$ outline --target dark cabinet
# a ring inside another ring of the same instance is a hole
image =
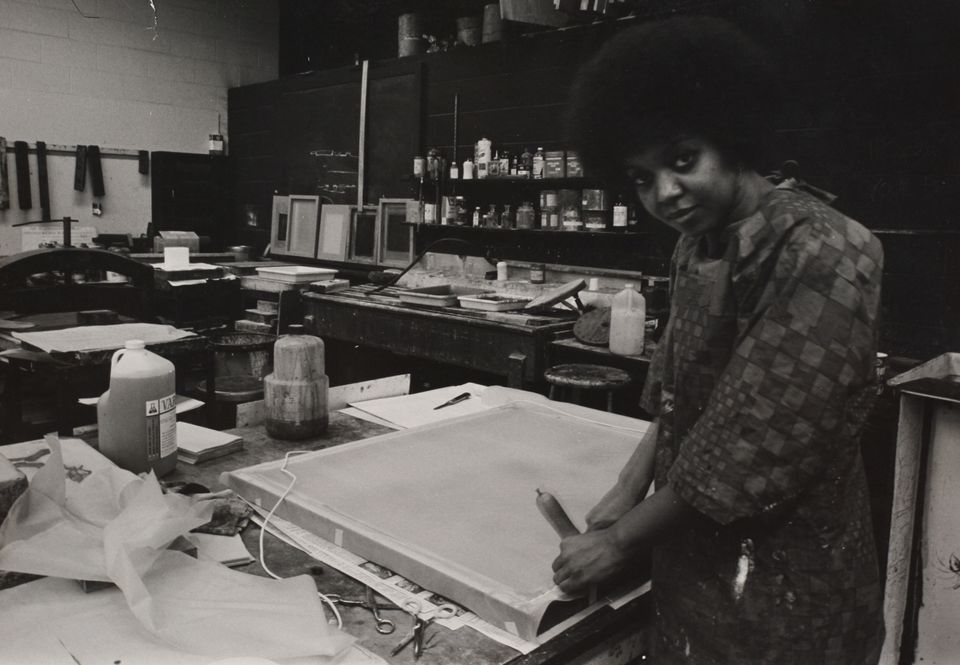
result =
[[[231,230],[228,225],[230,202],[230,176],[227,156],[173,152],[153,152],[151,156],[152,164],[152,222],[157,230],[191,231],[210,238],[212,248],[218,249],[231,241]]]

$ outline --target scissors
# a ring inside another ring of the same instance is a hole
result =
[[[427,627],[436,619],[444,619],[456,616],[457,608],[451,604],[446,603],[431,609],[424,610],[422,605],[418,600],[412,599],[405,602],[402,609],[410,614],[414,621],[412,628],[403,637],[391,652],[392,657],[405,648],[412,641],[414,657],[417,661],[422,653],[424,642],[423,638]]]
[[[376,623],[376,629],[378,633],[385,635],[392,634],[395,630],[395,624],[391,620],[383,618],[379,612],[382,609],[396,609],[393,605],[381,604],[377,603],[373,589],[367,586],[364,599],[349,599],[345,598],[339,594],[327,594],[327,597],[331,602],[345,606],[355,606],[370,610]]]

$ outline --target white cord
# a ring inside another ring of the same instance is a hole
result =
[[[640,433],[646,432],[646,428],[642,429],[630,426],[618,425],[606,422],[588,418],[571,413],[563,409],[559,409],[541,401],[522,399],[512,399],[506,404],[517,403],[527,403],[537,405],[547,409],[578,420],[614,429]]]
[[[267,530],[267,526],[269,521],[277,509],[291,491],[297,480],[296,475],[287,470],[287,464],[291,455],[298,455],[307,453],[312,451],[290,451],[285,454],[283,462],[280,469],[281,472],[291,478],[291,482],[282,493],[273,507],[263,520],[259,537],[259,553],[260,563],[263,569],[267,574],[276,579],[282,579],[269,569],[265,561],[264,546],[264,535]],[[322,601],[328,605],[336,618],[338,629],[342,629],[343,624],[342,618],[335,604],[325,595],[318,591],[318,594]]]

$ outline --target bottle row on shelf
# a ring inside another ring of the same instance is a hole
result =
[[[426,157],[418,156],[414,157],[413,172],[414,177],[438,182],[442,180],[529,179],[577,178],[585,175],[577,152],[573,150],[545,150],[541,146],[532,152],[527,148],[517,154],[507,149],[493,150],[491,140],[482,139],[476,143],[473,157],[458,163],[455,158],[448,164],[446,159],[437,148],[430,148]]]
[[[415,206],[408,212],[408,222],[508,229],[540,229],[564,231],[627,231],[637,226],[636,209],[618,198],[614,203],[609,192],[603,189],[568,189],[552,190],[540,190],[538,201],[525,200],[520,203],[487,203],[483,205],[472,205],[462,196],[441,196],[439,205],[432,201],[420,201],[419,207]]]

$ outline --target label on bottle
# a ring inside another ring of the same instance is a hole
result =
[[[177,448],[176,431],[176,394],[172,394],[156,400],[146,400],[145,405],[147,444],[147,459],[151,461],[163,458],[175,453]]]
[[[623,205],[615,205],[613,208],[613,226],[619,228],[626,227],[628,223],[627,214],[627,206]]]

